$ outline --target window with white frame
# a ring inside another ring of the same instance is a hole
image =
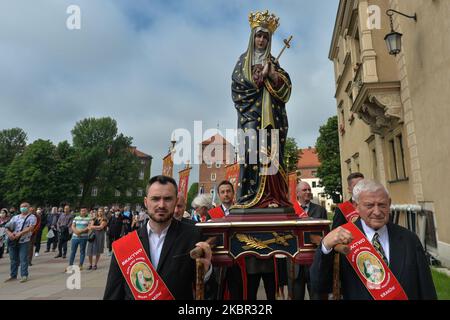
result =
[[[216,173],[211,173],[211,181],[216,181]]]
[[[98,188],[94,186],[93,188],[92,186],[91,196],[93,197],[97,197],[98,192]]]

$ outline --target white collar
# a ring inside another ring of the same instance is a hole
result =
[[[159,237],[164,236],[166,235],[171,224],[171,222],[166,228],[165,227],[162,231],[160,235],[159,235],[151,228],[150,223],[150,219],[147,224],[147,234],[150,236],[152,234],[158,235]]]
[[[379,237],[384,238],[386,235],[387,237],[387,225],[385,225],[381,228],[377,230],[375,230],[368,226],[367,225],[364,220],[361,219],[361,222],[364,232],[369,240],[372,241],[374,235],[377,233],[379,234]]]

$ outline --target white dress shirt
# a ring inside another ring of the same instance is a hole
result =
[[[158,266],[159,261],[162,249],[170,224],[164,229],[162,231],[160,234],[156,233],[151,227],[149,221],[147,224],[147,231],[149,239],[149,243],[150,257],[153,267],[154,265],[155,270]]]
[[[300,201],[297,201],[300,207],[302,207],[302,209],[305,211],[303,212],[308,213],[310,206],[310,202],[307,204],[303,206],[305,207],[307,207],[303,209],[303,208],[302,203],[301,205]]]
[[[164,229],[162,231],[159,235],[153,230],[150,225],[150,220],[147,224],[147,231],[149,239],[150,260],[154,268],[157,269],[162,249],[170,224]],[[204,281],[208,281],[212,273],[212,263],[204,277]]]
[[[222,209],[224,212],[225,216],[228,216],[230,212],[228,208],[226,208],[222,203],[221,207],[222,205]]]
[[[365,234],[367,239],[371,242],[376,232],[379,234],[379,240],[383,248],[386,257],[388,261],[389,262],[390,262],[390,258],[389,237],[387,227],[385,224],[381,229],[375,230],[367,226],[365,222],[361,219],[361,223]],[[329,254],[333,249],[334,248],[328,249],[327,249],[323,243],[322,241],[322,244],[321,249],[323,254]]]
[[[377,233],[379,234],[379,240],[383,248],[386,257],[389,263],[390,261],[390,256],[389,239],[387,227],[385,224],[381,229],[375,230],[367,226],[365,222],[361,219],[361,223],[365,234],[368,240],[372,243],[372,240],[376,232]]]

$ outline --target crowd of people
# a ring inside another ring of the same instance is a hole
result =
[[[21,203],[18,213],[14,208],[1,210],[0,217],[1,257],[6,250],[10,257],[10,276],[6,281],[16,281],[20,267],[21,283],[28,280],[28,265],[32,265],[32,258],[39,255],[42,235],[47,227],[47,242],[45,252],[57,252],[55,259],[66,259],[69,240],[71,248],[68,265],[73,267],[79,251],[79,266],[82,270],[87,253],[89,260],[89,270],[95,270],[106,246],[111,257],[113,243],[132,231],[136,230],[147,256],[175,299],[192,299],[196,273],[195,260],[188,258],[185,253],[197,246],[204,250],[205,281],[205,298],[210,299],[256,300],[259,283],[263,281],[267,300],[274,300],[278,294],[282,295],[286,286],[290,260],[279,256],[274,259],[245,258],[245,264],[225,267],[213,267],[211,249],[195,223],[228,216],[234,203],[234,188],[229,181],[222,181],[217,188],[221,204],[214,207],[210,194],[199,194],[192,201],[193,213],[187,213],[184,195],[178,195],[176,182],[171,177],[157,176],[149,180],[144,200],[146,211],[133,212],[127,207],[102,207],[90,209],[82,207],[74,213],[68,204],[60,209],[53,207],[48,215],[45,208],[35,208],[26,202]],[[348,245],[356,236],[344,227],[351,221],[372,244],[402,288],[409,299],[436,299],[436,293],[424,250],[415,234],[391,222],[389,218],[390,197],[384,186],[374,181],[366,179],[359,173],[353,173],[348,178],[348,191],[353,197],[337,207],[334,214],[331,231],[325,235],[312,233],[305,235],[317,248],[313,263],[310,267],[304,266],[295,266],[289,299],[298,300],[305,299],[307,289],[310,299],[327,299],[337,278],[332,275],[337,271],[341,284],[340,299],[372,299],[369,289],[350,266],[343,253],[335,249],[341,245]],[[327,219],[326,209],[312,202],[311,186],[302,180],[297,186],[297,200],[294,206],[297,216]],[[124,278],[116,259],[112,258],[104,295],[105,299],[135,299]],[[375,266],[364,260],[368,279],[376,279]],[[337,269],[334,258],[339,252],[341,258]]]
[[[73,210],[68,204],[62,207],[43,208],[31,206],[28,202],[22,202],[18,211],[15,207],[0,209],[0,258],[4,258],[5,252],[10,258],[10,277],[4,281],[12,281],[17,279],[20,267],[20,283],[28,280],[28,267],[33,265],[33,258],[41,254],[42,235],[46,233],[46,243],[44,253],[56,252],[55,259],[67,259],[69,241],[71,249],[68,264],[70,266],[74,265],[76,256],[79,251],[79,261],[78,266],[83,270],[86,253],[89,261],[88,270],[96,270],[101,256],[107,246],[108,250],[107,256],[111,256],[112,249],[111,245],[113,241],[117,240],[131,231],[139,229],[149,219],[145,211],[131,212],[130,207],[110,206],[91,208],[83,207]]]
[[[177,187],[173,178],[158,176],[150,179],[145,199],[150,217],[149,224],[139,230],[139,236],[144,250],[160,276],[176,299],[192,299],[193,295],[190,291],[194,287],[195,273],[195,261],[191,259],[165,259],[169,256],[181,257],[195,245],[201,245],[208,249],[204,281],[206,299],[255,300],[262,279],[267,300],[276,300],[277,293],[281,296],[287,284],[289,265],[286,258],[270,259],[247,257],[244,265],[235,264],[227,267],[211,267],[211,249],[203,242],[198,242],[200,229],[194,225],[201,221],[227,217],[233,204],[234,194],[233,185],[227,181],[222,181],[217,188],[221,204],[213,207],[211,195],[201,194],[192,200],[193,214],[185,212],[186,202],[182,195],[177,195]],[[333,218],[332,231],[325,235],[313,233],[304,236],[318,248],[312,266],[295,266],[289,299],[296,300],[305,300],[307,289],[310,299],[329,299],[334,291],[334,282],[337,278],[342,287],[337,299],[374,299],[369,291],[371,287],[359,279],[355,271],[350,268],[345,255],[334,247],[348,245],[355,236],[344,227],[350,220],[373,245],[387,265],[386,272],[392,272],[391,278],[395,277],[408,299],[436,299],[436,293],[424,250],[415,234],[389,221],[390,196],[385,187],[374,181],[366,179],[359,173],[353,173],[348,178],[349,192],[353,197],[344,203],[352,208],[353,218],[349,215],[344,206],[337,206]],[[297,216],[326,219],[328,214],[325,209],[312,202],[311,186],[302,180],[297,186],[297,200],[294,206]],[[116,259],[112,259],[105,291],[104,299],[136,299],[125,280]],[[336,267],[334,258],[340,252],[340,267]],[[404,262],[408,264],[408,271],[401,267]],[[373,265],[366,272],[375,270]],[[273,272],[276,264],[279,272]],[[186,235],[192,233],[192,239]],[[364,261],[367,266],[370,261]]]

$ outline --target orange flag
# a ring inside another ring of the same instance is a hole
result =
[[[178,194],[182,194],[184,195],[184,199],[187,199],[188,187],[189,176],[191,168],[191,166],[180,171],[179,172]]]

